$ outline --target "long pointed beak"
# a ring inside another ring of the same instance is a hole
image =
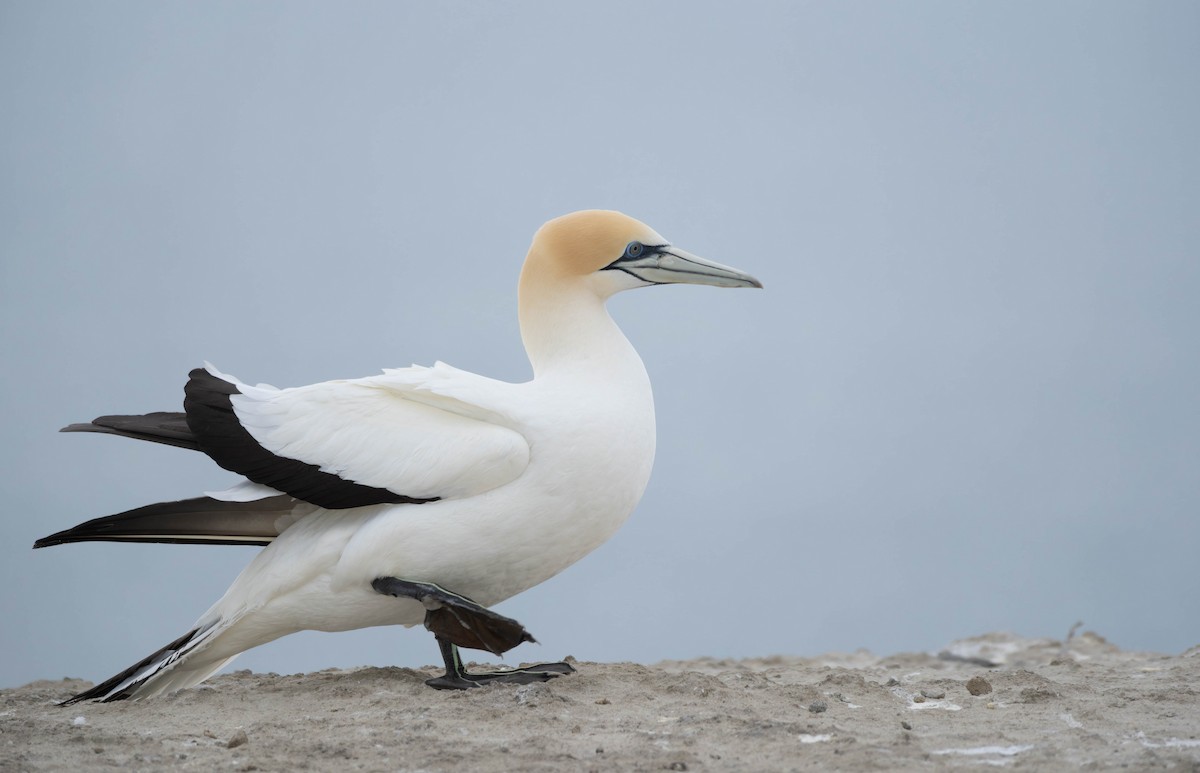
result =
[[[747,287],[762,288],[761,282],[744,272],[694,255],[673,246],[664,246],[636,260],[624,259],[613,265],[645,281],[657,284],[678,283],[731,287]]]

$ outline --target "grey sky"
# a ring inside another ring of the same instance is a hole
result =
[[[616,208],[643,220],[685,249],[756,274],[764,292],[654,287],[614,298],[612,312],[644,358],[656,388],[660,441],[655,476],[638,511],[614,540],[562,575],[502,605],[545,643],[509,658],[635,659],[936,648],[952,639],[996,629],[1060,637],[1077,619],[1124,647],[1177,651],[1199,642],[1200,376],[1200,150],[1200,7],[1193,3],[156,3],[38,3],[0,5],[0,303],[4,419],[0,686],[69,675],[103,679],[185,631],[252,557],[252,548],[82,544],[31,552],[32,540],[89,518],[221,487],[234,479],[198,454],[106,437],[56,435],[58,427],[105,413],[179,409],[186,372],[206,359],[247,381],[290,386],[437,360],[511,381],[529,377],[515,318],[515,279],[533,231],[546,219],[579,208]],[[432,637],[420,631],[379,629],[345,634],[299,634],[243,655],[234,666],[282,672],[371,663],[417,665],[438,660]]]

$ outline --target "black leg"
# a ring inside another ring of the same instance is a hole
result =
[[[463,596],[451,592],[435,584],[410,581],[392,577],[381,577],[372,582],[373,589],[383,594],[419,600],[426,608],[425,627],[436,635],[446,667],[446,675],[426,681],[430,686],[439,689],[467,689],[494,682],[526,684],[550,679],[562,674],[571,673],[576,670],[565,662],[544,664],[527,668],[477,674],[468,674],[463,667],[458,652],[458,646],[484,650],[500,655],[524,642],[536,641],[518,621],[498,614]]]

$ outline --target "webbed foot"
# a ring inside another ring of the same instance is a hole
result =
[[[468,673],[462,663],[456,646],[442,638],[437,637],[446,667],[446,674],[425,681],[427,685],[439,690],[470,689],[494,683],[509,684],[528,684],[550,680],[564,674],[574,673],[576,669],[566,662],[545,663],[510,670],[476,673]]]
[[[446,674],[426,681],[434,689],[469,689],[493,683],[527,684],[549,680],[563,674],[573,673],[576,669],[564,662],[542,664],[510,670],[472,674],[464,669],[458,651],[458,646],[484,650],[500,655],[524,642],[536,641],[518,621],[498,614],[469,599],[432,583],[419,582],[390,577],[379,577],[372,582],[372,588],[383,594],[419,600],[426,608],[425,627],[435,634],[445,663]]]
[[[498,614],[467,598],[449,591],[433,583],[416,582],[390,577],[382,577],[372,581],[372,586],[377,592],[398,597],[412,598],[421,602],[426,608],[425,627],[440,638],[462,647],[484,650],[500,655],[522,643],[536,641],[518,621]]]

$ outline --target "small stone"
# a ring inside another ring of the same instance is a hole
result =
[[[904,730],[912,730],[912,724],[905,720],[901,720],[901,725]]]
[[[926,696],[919,694],[913,696],[912,701],[915,703],[922,703],[926,702]]]
[[[966,688],[971,695],[976,696],[987,694],[992,692],[993,688],[991,684],[984,678],[980,676],[975,676],[966,682]]]
[[[605,752],[604,751],[603,747],[598,747],[594,750],[596,754],[602,754]]]
[[[808,710],[812,713],[822,713],[826,711],[828,707],[827,703],[823,700],[817,700],[808,705]]]
[[[602,698],[595,701],[594,703],[598,705],[610,705],[610,700],[606,698]]]
[[[945,698],[945,691],[937,689],[922,689],[920,692],[924,697],[935,700],[939,700]]]
[[[72,721],[72,726],[83,726],[87,724],[86,720],[84,716],[76,716]]]
[[[890,677],[884,686],[887,687],[892,687],[899,686],[900,684],[899,680],[894,677]]]
[[[248,737],[244,729],[238,729],[226,743],[226,748],[235,748],[248,743]]]
[[[666,769],[674,771],[687,771],[688,768],[685,762],[679,761],[675,761],[666,766]]]
[[[517,688],[514,692],[514,701],[520,705],[537,706],[542,702],[546,700],[552,700],[556,697],[547,685],[539,682],[523,685]]]

